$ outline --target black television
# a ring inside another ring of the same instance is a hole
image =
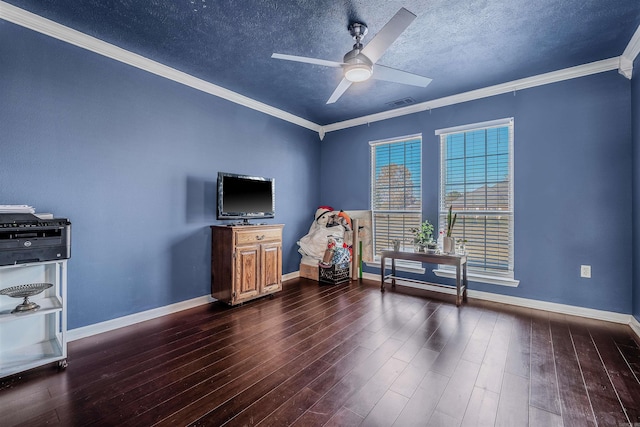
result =
[[[271,178],[236,174],[234,173],[218,172],[217,187],[217,219],[222,220],[242,220],[246,225],[250,219],[275,218],[275,179]]]

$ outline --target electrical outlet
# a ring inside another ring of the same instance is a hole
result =
[[[589,265],[581,265],[580,270],[580,274],[582,278],[591,278],[591,266]]]

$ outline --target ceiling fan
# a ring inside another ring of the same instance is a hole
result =
[[[343,68],[343,78],[328,100],[327,104],[335,103],[353,83],[362,82],[370,78],[422,87],[426,87],[432,79],[407,72],[376,64],[383,54],[414,20],[416,16],[405,8],[401,8],[374,37],[367,45],[363,47],[362,40],[368,31],[367,25],[357,22],[351,23],[348,28],[351,35],[356,41],[352,50],[345,54],[342,62],[337,62],[320,59],[276,53],[272,53],[272,58],[319,65],[336,68]]]

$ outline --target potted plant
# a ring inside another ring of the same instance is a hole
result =
[[[416,252],[426,252],[426,249],[435,249],[437,246],[433,239],[433,234],[434,228],[432,224],[427,220],[423,221],[419,227],[410,229],[414,235],[414,246]]]
[[[447,225],[445,235],[443,239],[443,248],[444,252],[450,254],[455,253],[455,240],[452,236],[453,226],[454,228],[457,218],[457,213],[455,214],[452,213],[452,205],[450,205],[449,210],[447,216]]]

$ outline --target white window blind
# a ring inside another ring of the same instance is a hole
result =
[[[513,118],[436,131],[440,135],[441,149],[441,182],[439,212],[439,229],[445,230],[449,206],[457,216],[457,220],[452,233],[453,238],[466,240],[465,244],[467,252],[470,271],[493,275],[502,275],[513,278],[513,229],[514,221],[513,198]]]
[[[392,247],[392,241],[399,240],[402,247],[412,248],[412,237],[411,228],[418,227],[422,220],[421,157],[422,135],[414,135],[397,139],[371,142],[371,205],[373,224],[374,256],[378,257],[382,251]]]

